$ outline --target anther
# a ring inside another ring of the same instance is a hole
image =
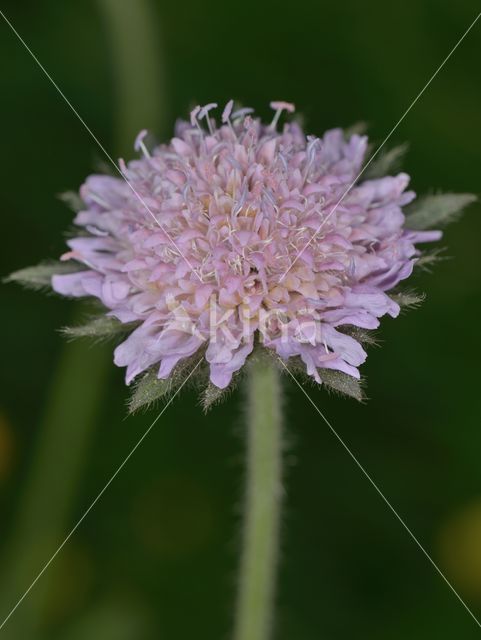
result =
[[[148,131],[144,129],[138,135],[135,140],[134,147],[135,151],[142,151],[143,155],[147,158],[150,158],[151,156],[150,152],[148,150],[143,141],[146,136],[147,136],[148,132]]]
[[[294,104],[282,101],[274,101],[270,103],[270,107],[276,111],[270,126],[271,129],[276,129],[278,121],[283,110],[289,113],[294,113],[295,109],[295,105]]]
[[[205,118],[207,123],[208,128],[211,135],[214,135],[214,131],[212,125],[212,123],[209,117],[209,111],[215,108],[217,108],[217,103],[209,103],[200,109],[199,115],[199,119],[201,119]]]

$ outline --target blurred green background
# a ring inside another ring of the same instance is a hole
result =
[[[1,7],[113,158],[132,155],[132,137],[145,126],[163,140],[193,104],[236,98],[267,117],[270,99],[293,100],[312,133],[365,120],[373,139],[381,141],[475,17],[480,5],[474,0],[447,3],[431,0],[322,2],[256,2],[126,0],[14,2],[5,0]],[[0,632],[6,639],[222,640],[229,637],[236,583],[243,476],[243,391],[205,417],[190,391],[175,401]],[[420,309],[381,326],[382,349],[372,349],[365,369],[370,400],[365,406],[311,388],[311,395],[476,614],[481,616],[481,436],[479,315],[481,308],[480,206],[473,206],[460,223],[449,228],[445,238],[450,258],[414,283],[429,296]],[[7,286],[1,287],[0,472],[0,619],[4,618],[155,416],[153,412],[126,419],[124,375],[111,364],[111,345],[68,344],[57,331],[83,313],[67,301]],[[476,638],[480,630],[299,391],[285,380],[285,406],[289,445],[281,571],[276,618],[276,640]],[[0,200],[2,223],[1,275],[61,254],[72,215],[55,194],[78,187],[92,169],[105,161],[100,150],[4,22],[0,18],[2,181]],[[392,142],[411,142],[405,168],[411,174],[414,190],[479,191],[481,158],[481,19],[397,130]]]

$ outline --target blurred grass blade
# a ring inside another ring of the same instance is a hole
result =
[[[26,482],[26,487],[3,559],[0,589],[0,603],[2,619],[8,614],[58,547],[68,530],[79,482],[84,472],[93,431],[97,425],[96,417],[103,398],[105,382],[112,358],[110,349],[97,346],[90,350],[82,343],[65,344],[55,373],[44,419],[40,427],[34,456]],[[113,51],[112,59],[118,96],[111,112],[117,115],[117,151],[131,149],[135,134],[144,127],[159,129],[164,112],[161,106],[159,36],[154,27],[153,7],[149,0],[97,0],[105,16]],[[45,622],[51,575],[47,570],[8,622],[8,637],[14,640],[36,639]],[[20,270],[8,278],[36,289],[49,286],[51,274],[60,272],[58,263]],[[81,203],[67,195],[68,202],[75,210]],[[72,268],[62,263],[62,270]]]
[[[153,638],[154,626],[150,616],[141,605],[132,604],[131,599],[123,598],[116,594],[105,601],[99,602],[94,601],[91,606],[73,626],[62,633],[62,640],[85,640],[89,638],[105,640],[128,640],[144,638]]]
[[[102,399],[104,384],[111,361],[111,353],[103,348],[87,349],[83,343],[72,343],[64,347],[53,380],[44,418],[39,426],[35,452],[26,481],[26,486],[10,541],[4,552],[0,598],[2,620],[22,595],[62,541],[79,483],[81,479],[94,429],[98,426],[96,418]],[[11,638],[35,638],[43,611],[43,607],[50,581],[48,571],[38,583],[7,624]]]
[[[158,23],[153,17],[153,4],[147,0],[97,0],[104,18],[113,59],[113,67],[116,96],[114,112],[116,119],[116,136],[121,154],[131,154],[135,138],[141,129],[152,129],[158,133],[163,133],[161,129],[165,119],[165,105],[163,99],[163,66],[160,46],[161,36]]]

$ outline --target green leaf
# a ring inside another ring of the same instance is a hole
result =
[[[122,323],[114,317],[104,315],[93,318],[85,324],[72,327],[65,327],[61,330],[68,338],[96,338],[105,339],[117,336],[130,331],[137,325],[134,323]]]
[[[354,135],[362,135],[366,133],[368,126],[366,122],[362,121],[358,121],[349,127],[344,130],[344,135],[346,140],[348,140]]]
[[[431,272],[431,268],[440,261],[448,259],[448,256],[443,256],[444,248],[439,248],[430,251],[424,252],[420,257],[416,259],[415,266],[416,268],[420,268],[428,272]]]
[[[229,393],[230,389],[221,389],[209,382],[204,390],[201,395],[201,402],[203,410],[206,412],[216,405],[223,401],[226,395]]]
[[[384,152],[380,152],[367,167],[363,175],[365,179],[379,178],[391,173],[398,171],[402,160],[408,149],[408,144],[405,143]]]
[[[340,371],[324,368],[317,368],[322,383],[328,391],[333,391],[350,397],[360,401],[365,400],[365,395],[362,388],[362,384],[359,380]],[[301,378],[303,384],[313,385],[319,389],[319,384],[315,381],[313,377],[307,374],[305,365],[300,358],[296,356],[289,359],[286,366],[289,373]]]
[[[338,328],[341,332],[346,334],[358,341],[359,343],[364,344],[370,346],[377,346],[378,342],[373,332],[365,329],[350,325],[346,325]]]
[[[406,227],[410,229],[422,230],[441,227],[457,219],[465,207],[477,200],[477,196],[473,194],[455,194],[445,193],[447,194],[428,195],[420,198],[405,208],[406,216]]]
[[[129,401],[129,412],[132,413],[137,411],[142,408],[148,408],[164,396],[168,394],[172,394],[180,387],[187,383],[191,384],[199,380],[203,373],[201,368],[199,368],[200,361],[198,352],[192,356],[184,359],[177,364],[167,379],[159,379],[157,376],[157,367],[153,367],[144,375],[139,380],[134,386],[133,392]]]
[[[225,400],[237,387],[242,376],[242,372],[236,372],[234,375],[232,380],[228,387],[221,389],[214,385],[209,381],[205,387],[200,397],[202,408],[206,414],[211,408]]]
[[[14,282],[34,290],[41,290],[47,288],[51,288],[51,279],[53,275],[60,275],[72,273],[82,270],[81,265],[71,262],[53,262],[41,263],[38,265],[21,269],[11,274],[4,279],[4,283]]]
[[[172,391],[172,381],[170,378],[165,380],[157,378],[157,370],[150,370],[136,383],[128,405],[129,413],[133,413],[141,409],[150,407],[164,396]]]
[[[167,379],[163,380],[157,379],[157,367],[153,367],[135,384],[133,393],[129,401],[129,412],[132,413],[142,408],[146,409],[162,398],[162,396],[175,394],[180,387],[195,385],[199,385],[206,377],[206,369],[200,366],[203,356],[196,352],[195,354],[179,362],[174,368]]]
[[[404,291],[400,291],[394,294],[390,294],[391,299],[395,301],[402,308],[416,308],[423,302],[425,298],[425,294],[409,290]]]
[[[322,383],[332,390],[353,398],[359,401],[363,401],[365,397],[361,384],[359,380],[351,376],[339,371],[331,369],[320,369],[319,373]]]
[[[81,210],[86,208],[85,204],[77,192],[72,191],[68,191],[58,195],[59,199],[67,205],[72,211],[77,213]]]

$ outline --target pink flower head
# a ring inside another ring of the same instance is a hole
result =
[[[415,244],[439,239],[440,232],[406,230],[403,208],[415,197],[405,173],[368,180],[357,180],[365,160],[367,137],[354,134],[348,137],[339,128],[326,132],[322,138],[306,136],[298,124],[290,121],[277,131],[280,111],[293,112],[293,105],[281,102],[271,103],[277,114],[270,126],[249,115],[251,109],[233,112],[231,101],[224,110],[220,126],[209,116],[214,104],[193,110],[190,122],[180,122],[173,139],[123,166],[124,178],[92,174],[79,191],[84,205],[74,221],[84,232],[67,242],[70,252],[65,255],[84,266],[80,271],[52,277],[54,291],[67,296],[99,298],[108,313],[122,323],[135,323],[133,331],[115,350],[115,364],[127,368],[126,383],[153,367],[159,378],[168,378],[177,364],[196,354],[205,361],[212,384],[225,389],[257,345],[285,360],[302,362],[308,374],[321,383],[325,371],[336,370],[357,378],[366,356],[354,329],[375,329],[383,315],[398,316],[400,306],[387,293],[409,276],[420,253]],[[143,151],[143,131],[135,146]]]

